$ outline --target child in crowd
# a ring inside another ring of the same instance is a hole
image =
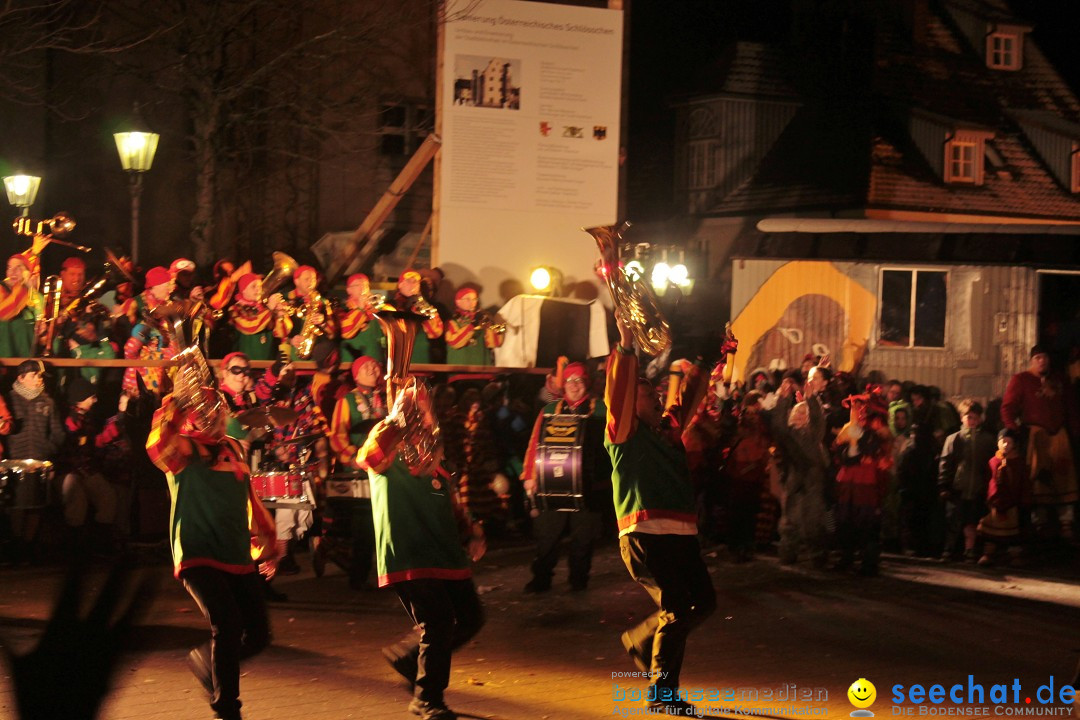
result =
[[[1004,429],[998,434],[997,453],[989,462],[990,478],[987,500],[989,512],[978,524],[978,531],[985,539],[983,554],[978,561],[979,566],[993,565],[997,561],[999,547],[1019,548],[1014,544],[1020,535],[1019,520],[1020,508],[1027,504],[1027,470],[1024,458],[1020,450],[1016,430]]]

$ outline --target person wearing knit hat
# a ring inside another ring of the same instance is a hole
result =
[[[35,325],[38,314],[37,305],[40,295],[36,289],[35,276],[40,266],[37,256],[30,252],[12,255],[8,260],[5,279],[0,285],[0,357],[29,357],[35,354]]]
[[[319,274],[315,268],[309,265],[303,265],[296,268],[293,274],[294,289],[289,293],[287,311],[292,318],[285,317],[291,358],[305,360],[309,357],[301,357],[299,351],[303,343],[303,334],[305,326],[314,327],[316,338],[336,341],[338,332],[337,320],[329,300],[318,292]]]
[[[325,484],[328,517],[343,522],[324,524],[323,542],[319,544],[311,562],[320,574],[328,558],[337,562],[348,572],[350,586],[359,590],[365,585],[370,571],[373,552],[370,501],[366,470],[356,465],[357,452],[364,443],[372,426],[387,415],[383,366],[374,357],[363,356],[353,360],[351,367],[354,388],[337,400],[331,418],[329,438],[331,449],[338,462],[339,473]],[[355,473],[353,478],[345,477],[341,473]],[[336,529],[349,528],[343,533]]]
[[[453,365],[466,365],[485,366],[493,364],[492,350],[502,345],[506,331],[505,324],[498,323],[492,314],[484,310],[478,310],[478,293],[474,287],[464,286],[458,290],[455,296],[455,312],[447,324],[445,336],[447,347],[447,363]]]
[[[282,299],[280,294],[275,293],[264,303],[262,299],[262,277],[253,273],[246,273],[237,280],[235,301],[228,307],[229,323],[235,331],[233,343],[233,351],[242,353],[251,360],[271,360],[277,355],[277,345],[275,338],[279,339],[287,337],[289,326],[283,314],[274,311],[281,307]]]
[[[537,416],[525,455],[520,477],[526,494],[531,497],[544,490],[539,486],[535,464],[538,453],[543,452],[541,439],[542,429],[546,416],[558,414],[585,417],[581,476],[584,505],[575,512],[560,511],[554,503],[541,502],[533,524],[537,552],[531,565],[532,577],[524,587],[525,593],[541,593],[549,590],[558,560],[562,538],[568,536],[568,579],[572,591],[585,591],[589,580],[594,545],[602,529],[601,511],[610,500],[610,462],[603,446],[606,407],[602,399],[588,392],[591,384],[586,364],[574,361],[563,368],[561,380],[562,398],[546,405]],[[557,373],[552,385],[557,390],[561,387]]]
[[[131,334],[124,344],[124,359],[157,360],[168,359],[173,353],[157,325],[150,319],[153,310],[169,302],[174,285],[173,277],[167,268],[157,265],[145,273],[145,290],[125,304],[124,312],[131,323]],[[130,367],[125,370],[122,384],[123,392],[131,397],[138,397],[145,392],[157,398],[162,391],[166,372],[164,367]]]
[[[422,294],[422,277],[418,272],[410,268],[400,274],[397,289],[391,304],[398,310],[416,312],[426,317],[422,326],[423,332],[417,332],[413,348],[411,362],[424,364],[432,362],[431,351],[431,341],[443,337],[444,323],[438,312]]]
[[[343,362],[351,362],[357,358],[367,355],[385,359],[385,338],[380,324],[374,318],[374,313],[378,310],[377,303],[378,297],[372,295],[368,277],[360,272],[348,278],[346,287],[347,297],[345,306],[338,311],[337,318],[341,336],[341,354]]]

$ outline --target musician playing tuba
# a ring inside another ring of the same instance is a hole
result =
[[[397,310],[414,312],[424,317],[422,328],[423,332],[417,333],[411,356],[411,363],[432,363],[430,341],[443,336],[444,324],[437,310],[423,295],[421,286],[422,278],[419,272],[411,268],[404,271],[399,278],[396,292],[391,303]]]
[[[486,311],[478,308],[478,293],[473,287],[465,286],[458,290],[455,296],[455,312],[447,324],[445,338],[447,345],[447,363],[453,365],[493,365],[492,349],[500,347],[504,339],[506,330],[505,324],[496,321],[492,315]]]

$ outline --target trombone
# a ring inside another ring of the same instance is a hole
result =
[[[34,238],[36,243],[39,238],[46,244],[51,242],[66,246],[84,252],[90,252],[91,248],[68,241],[61,238],[73,231],[76,226],[74,218],[65,212],[58,212],[51,218],[36,221],[29,218],[20,216],[13,221],[13,228],[16,234]]]

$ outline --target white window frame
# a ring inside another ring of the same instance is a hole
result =
[[[920,350],[943,351],[947,349],[950,332],[949,298],[951,283],[951,270],[946,267],[892,266],[881,266],[878,273],[876,346],[887,350]],[[946,303],[944,335],[942,346],[921,346],[915,345],[915,333],[917,281],[917,276],[919,272],[945,273]],[[884,344],[881,339],[882,325],[882,317],[884,306],[882,295],[884,284],[884,274],[888,271],[910,272],[912,276],[911,282],[909,328],[908,337],[909,344],[905,346],[890,344]]]
[[[994,132],[978,129],[957,129],[947,136],[943,148],[944,158],[944,182],[951,183],[980,186],[984,183],[985,171],[985,142],[994,137]],[[972,153],[971,164],[972,174],[956,174],[953,169],[968,163],[962,158],[955,158],[956,152],[970,147]]]
[[[1024,34],[1022,29],[1009,26],[995,26],[986,34],[986,64],[989,69],[1008,71],[1019,71],[1023,65],[1022,57]],[[1010,43],[1012,47],[1007,47]]]

